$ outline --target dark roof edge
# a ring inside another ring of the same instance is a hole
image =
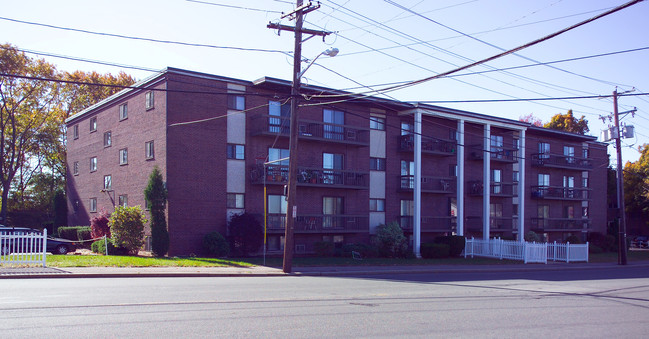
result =
[[[586,135],[558,130],[531,125],[529,128],[530,130],[545,133],[555,134],[579,139],[584,139],[588,141],[597,142],[597,138],[596,136]]]

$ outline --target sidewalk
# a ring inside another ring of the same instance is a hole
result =
[[[649,260],[639,262],[630,262],[625,266],[621,266],[616,263],[568,263],[527,264],[489,265],[463,265],[387,266],[339,266],[317,267],[294,267],[292,274],[286,274],[279,268],[259,266],[253,267],[70,267],[64,268],[44,267],[0,267],[0,279],[53,278],[99,278],[112,277],[119,278],[142,277],[259,277],[282,276],[346,276],[369,275],[413,274],[422,273],[500,272],[523,271],[564,270],[585,270],[611,268],[649,269]]]

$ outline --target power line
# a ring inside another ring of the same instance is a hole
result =
[[[258,52],[275,53],[279,53],[289,55],[292,53],[291,52],[276,50],[252,48],[237,47],[231,46],[221,46],[196,43],[190,43],[177,41],[165,40],[141,37],[129,36],[111,33],[99,32],[73,28],[52,25],[9,18],[4,17],[0,17],[0,20],[4,20],[19,23],[50,28],[68,31],[90,34],[94,35],[114,37],[118,38],[159,43],[172,44],[185,46],[210,48]]]
[[[205,1],[191,0],[187,0],[185,1],[190,2],[202,4],[215,6],[229,8],[246,10],[250,11],[254,11],[268,13],[283,14],[283,12],[279,11],[266,10],[262,9],[253,8],[237,6],[210,2]]]
[[[533,101],[566,100],[589,99],[594,99],[609,98],[613,95],[596,95],[594,96],[582,96],[562,97],[540,98],[509,99],[488,99],[466,100],[443,100],[421,101],[416,102],[423,103],[437,104],[446,103],[481,103],[504,102]],[[633,95],[642,96],[649,95],[649,93],[637,93]],[[629,94],[624,95],[620,94],[617,96],[625,96]]]

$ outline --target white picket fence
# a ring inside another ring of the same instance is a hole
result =
[[[468,256],[472,257],[476,256],[503,259],[520,260],[526,263],[547,263],[548,260],[552,261],[575,262],[588,262],[588,244],[550,243],[523,242],[497,239],[493,239],[485,240],[481,239],[467,238],[465,242],[464,258]]]
[[[42,232],[22,232],[19,234],[9,234],[4,232],[0,232],[0,264],[42,264],[44,268],[46,265],[46,253],[47,231],[45,228]]]

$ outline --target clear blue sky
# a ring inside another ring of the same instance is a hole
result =
[[[420,79],[483,59],[542,37],[623,4],[626,0],[444,0],[432,1],[410,0],[321,0],[322,7],[306,16],[305,27],[336,32],[324,40],[316,36],[304,43],[303,56],[311,58],[333,45],[341,50],[335,58],[321,57],[305,76],[306,83],[354,91],[367,91],[361,85],[379,89],[381,84]],[[295,1],[273,0],[214,0],[196,1],[174,0],[98,0],[20,1],[0,0],[0,22],[1,42],[10,43],[22,49],[151,69],[175,67],[248,80],[268,76],[291,80],[292,58],[286,54],[178,45],[97,35],[9,21],[9,19],[104,33],[189,43],[291,52],[293,48],[293,35],[289,32],[278,33],[265,27],[269,21],[280,22],[280,12],[290,12]],[[625,91],[635,87],[637,93],[649,92],[649,49],[561,63],[513,70],[435,80],[388,94],[393,98],[406,101],[449,101],[610,95],[614,90]],[[468,73],[649,47],[649,0],[636,5],[524,50],[518,55],[510,55],[463,72]],[[610,99],[596,99],[478,103],[443,103],[439,105],[513,119],[532,113],[546,123],[552,115],[572,109],[578,117],[585,115],[593,136],[606,126],[598,117],[612,113],[613,105]],[[620,112],[637,107],[638,113],[622,120],[636,127],[636,138],[624,140],[624,162],[638,159],[637,146],[649,142],[649,96],[620,97]],[[43,57],[63,71],[79,70],[117,73],[121,70],[141,79],[152,72],[49,57]],[[294,25],[292,21],[284,19],[281,24]],[[615,160],[614,147],[608,149]]]

